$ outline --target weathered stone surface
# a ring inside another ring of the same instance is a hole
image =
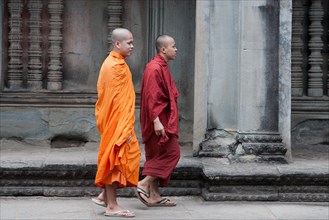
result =
[[[323,155],[316,158],[309,157],[309,160],[298,159],[293,163],[289,164],[267,163],[232,163],[226,158],[218,158],[192,157],[191,149],[183,147],[181,158],[171,177],[170,186],[159,189],[163,195],[178,196],[201,195],[207,200],[216,200],[281,201],[328,201],[329,183],[328,157],[324,156],[320,147],[318,154]],[[1,140],[0,195],[27,196],[35,195],[46,196],[95,196],[100,192],[100,188],[95,187],[94,182],[97,166],[97,153],[98,143],[87,143],[82,147],[60,148],[51,148],[49,142],[37,145],[29,144],[11,140]],[[134,188],[119,189],[118,193],[120,196],[135,197]],[[142,171],[144,160],[142,156],[140,172]]]
[[[220,129],[210,129],[212,130],[208,130],[205,136],[205,138],[200,144],[200,149],[201,149],[198,155],[198,156],[203,157],[203,156],[208,157],[227,157],[232,153],[230,148],[232,144],[232,143],[236,142],[234,140],[234,132],[233,134],[224,130]]]
[[[1,107],[0,118],[1,122],[0,126],[1,138],[10,138],[29,139],[42,141],[49,140],[55,137],[62,135],[66,137],[79,137],[87,141],[99,141],[99,135],[96,126],[94,112],[94,108],[74,108],[56,109],[56,111],[52,108],[46,108],[48,107],[40,108],[22,107],[13,109],[9,107]]]

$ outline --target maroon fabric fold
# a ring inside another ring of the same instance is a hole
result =
[[[147,65],[144,72],[141,89],[140,116],[141,121],[142,139],[143,143],[147,142],[154,132],[154,127],[153,122],[157,116],[163,125],[167,133],[172,134],[178,136],[178,112],[177,99],[179,95],[177,88],[171,75],[169,69],[167,62],[160,55],[156,55]]]
[[[158,145],[159,137],[153,134],[150,138],[145,145],[145,153],[146,161],[143,168],[142,175],[145,176],[153,176],[159,178],[159,186],[164,187],[169,185],[170,178],[172,172],[176,166],[180,158],[180,150],[178,142],[178,139],[176,135],[168,135],[168,140],[162,145]]]
[[[178,142],[178,107],[177,105],[178,91],[169,70],[167,62],[160,55],[156,55],[148,64],[145,69],[142,81],[141,90],[140,115],[141,122],[142,140],[145,145],[145,153],[146,161],[144,164],[142,175],[158,177],[160,186],[167,186],[169,183],[170,177],[173,170],[176,166],[180,158],[180,150]],[[165,129],[165,136],[160,137],[155,134],[154,127],[154,121],[158,116]]]

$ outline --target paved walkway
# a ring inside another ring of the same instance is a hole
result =
[[[134,219],[200,219],[247,220],[329,220],[329,203],[293,203],[271,202],[213,202],[205,201],[199,197],[172,197],[169,199],[177,201],[177,207],[155,207],[149,208],[137,200],[137,198],[118,198],[119,202],[123,206],[135,212],[136,215]],[[22,219],[26,220],[35,219],[57,219],[61,220],[68,219],[110,219],[103,215],[105,209],[93,203],[90,198],[84,197],[71,197],[67,198],[59,197],[0,197],[0,220]],[[112,219],[123,219],[121,218],[109,218]]]

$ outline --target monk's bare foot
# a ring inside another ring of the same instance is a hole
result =
[[[95,204],[105,207],[107,207],[107,203],[104,201],[99,199],[99,197],[94,197],[96,198],[92,198],[92,200]]]
[[[128,210],[121,207],[122,206],[117,205],[111,206],[113,205],[109,205],[106,210],[104,214],[105,216],[116,217],[133,217],[135,216],[134,212]]]
[[[105,201],[105,192],[103,191],[98,195],[98,199],[102,201]]]

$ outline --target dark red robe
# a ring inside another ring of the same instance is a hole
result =
[[[158,177],[160,180],[160,186],[167,186],[169,182],[171,173],[179,161],[180,155],[180,150],[178,142],[178,112],[177,99],[179,95],[177,88],[170,73],[168,65],[164,58],[157,54],[147,65],[144,72],[142,81],[141,90],[140,115],[142,136],[142,141],[145,146],[145,153],[146,161],[144,165],[142,175],[146,176],[146,175]],[[165,137],[157,137],[154,130],[154,121],[158,116],[165,129],[166,133]]]

